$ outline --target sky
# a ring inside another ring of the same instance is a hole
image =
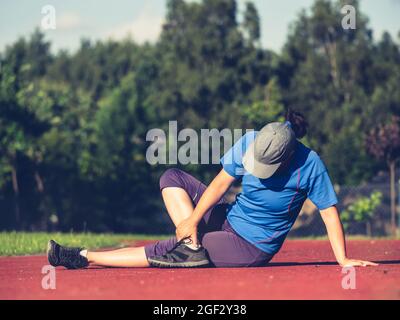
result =
[[[166,0],[27,0],[0,0],[0,52],[19,37],[29,35],[35,28],[40,26],[43,18],[42,8],[47,5],[52,5],[55,9],[57,26],[55,30],[45,30],[46,39],[51,41],[53,50],[66,49],[70,51],[76,50],[79,46],[81,38],[87,38],[95,40],[112,38],[121,39],[130,34],[137,42],[142,43],[146,41],[155,42],[159,36],[166,11]],[[308,9],[315,0],[252,0],[259,12],[262,25],[262,47],[279,52],[286,40],[289,25],[303,8]],[[400,0],[360,0],[361,11],[370,18],[370,26],[374,31],[374,38],[378,40],[384,31],[389,31],[396,40],[400,30]],[[239,6],[239,12],[243,12],[245,0],[238,0]]]

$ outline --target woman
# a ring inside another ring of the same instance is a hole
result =
[[[270,123],[259,132],[246,133],[221,159],[222,169],[208,187],[182,170],[170,169],[160,178],[160,186],[165,206],[176,228],[176,237],[143,247],[129,248],[104,252],[95,252],[74,248],[63,247],[51,240],[48,245],[48,260],[54,266],[62,266],[73,269],[86,267],[90,264],[111,267],[200,267],[204,266],[227,267],[252,267],[265,266],[279,250],[296,219],[306,198],[310,199],[320,210],[334,254],[339,264],[343,266],[368,266],[377,264],[367,261],[351,259],[347,256],[343,230],[336,205],[338,201],[326,168],[317,154],[297,140],[305,136],[307,129],[307,123],[301,114],[288,111],[286,123]],[[227,204],[223,197],[234,181],[242,179],[243,189],[233,204]]]

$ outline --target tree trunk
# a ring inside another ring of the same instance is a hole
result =
[[[372,232],[371,223],[372,222],[368,221],[366,223],[366,229],[367,235],[368,237],[372,237]]]
[[[48,231],[49,210],[47,210],[47,206],[45,200],[46,202],[44,191],[45,190],[43,180],[41,176],[37,167],[36,166],[34,173],[34,177],[36,182],[36,186],[39,194],[40,202],[41,219],[40,220],[40,229]]]
[[[395,179],[395,161],[391,161],[389,162],[390,176],[390,192],[391,212],[391,227],[392,235],[396,237],[396,200]]]
[[[20,224],[20,215],[19,196],[19,186],[17,174],[17,170],[15,165],[13,163],[12,168],[12,173],[11,171],[12,177],[12,182],[14,194],[14,202],[15,218],[16,228],[18,231]]]
[[[39,193],[43,193],[44,191],[44,186],[43,181],[37,169],[36,169],[34,173],[34,177],[36,182],[37,188],[39,192]]]
[[[339,89],[340,85],[338,68],[337,61],[337,45],[336,41],[331,41],[328,35],[325,40],[324,46],[325,52],[328,58],[330,66],[330,74],[333,81],[333,83],[336,89]]]

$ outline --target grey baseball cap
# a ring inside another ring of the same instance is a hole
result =
[[[282,123],[278,122],[267,124],[260,132],[259,132],[254,142],[250,144],[243,158],[243,164],[246,171],[260,179],[265,179],[269,178],[277,171],[281,164],[287,160],[293,154],[296,144],[296,139],[294,131],[292,130],[290,122]]]

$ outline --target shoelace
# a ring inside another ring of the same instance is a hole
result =
[[[169,254],[173,252],[176,248],[183,244],[191,244],[194,242],[189,238],[186,238],[182,239],[175,244],[175,245],[171,250],[167,251],[167,254]],[[185,241],[190,240],[187,242]]]
[[[69,260],[75,258],[79,258],[79,252],[82,250],[79,248],[64,248],[60,253],[60,258],[64,261],[70,262],[69,261]]]

